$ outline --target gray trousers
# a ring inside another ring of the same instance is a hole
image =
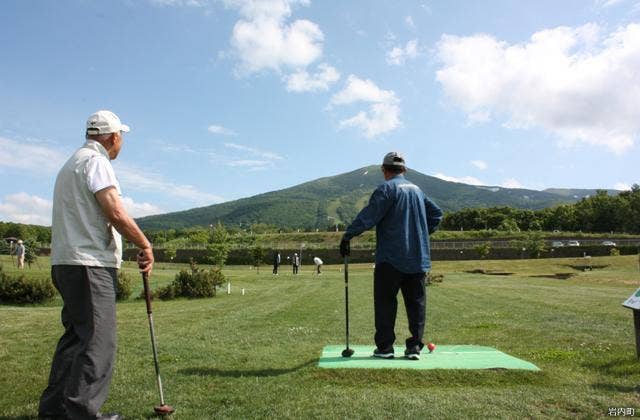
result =
[[[52,266],[52,279],[64,302],[61,314],[61,320],[65,330],[57,345],[51,367],[48,385],[41,396],[39,408],[39,416],[69,419],[94,419],[107,397],[116,355],[116,321],[115,294],[117,275],[117,269],[112,268],[60,265]]]

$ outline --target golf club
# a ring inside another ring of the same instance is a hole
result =
[[[149,275],[147,272],[142,273],[145,298],[147,310],[150,331],[156,376],[157,385],[159,390],[160,400],[160,405],[154,407],[155,413],[159,415],[168,415],[173,413],[176,411],[172,406],[165,404],[161,379],[158,360],[156,343],[153,320],[151,305],[151,296],[148,279]]]
[[[349,315],[348,292],[348,256],[344,256],[344,267],[345,289],[345,303],[346,325],[346,348],[342,352],[342,357],[350,357],[354,354],[354,350],[349,348]]]

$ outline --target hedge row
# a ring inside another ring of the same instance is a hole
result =
[[[610,256],[611,247],[597,246],[564,247],[549,249],[541,254],[539,258],[571,258],[587,256]],[[433,249],[431,253],[433,261],[458,260],[472,260],[483,259],[476,249]],[[325,264],[339,264],[343,261],[337,249],[316,249],[307,251],[303,249],[302,254],[302,265],[308,265],[313,264],[313,258],[317,256],[322,259]],[[524,251],[520,248],[492,248],[489,253],[484,259],[521,259],[532,258],[528,251]],[[206,250],[190,249],[177,250],[174,262],[187,263],[192,259],[198,263],[206,263]],[[230,250],[227,265],[250,265],[254,263],[251,249]],[[355,263],[371,263],[375,261],[375,250],[352,250],[349,261]],[[633,255],[639,253],[639,246],[621,246],[617,247],[621,255]],[[300,252],[299,250],[286,249],[280,250],[282,265],[288,265],[287,257]],[[273,259],[273,251],[267,251],[262,264],[271,266]],[[157,261],[165,261],[163,249],[155,249],[154,254]],[[129,249],[125,251],[125,259],[134,261],[136,250]]]

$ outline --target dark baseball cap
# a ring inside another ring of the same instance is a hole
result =
[[[392,166],[396,166],[405,167],[405,160],[403,155],[399,152],[390,152],[385,155],[383,161],[383,165]]]

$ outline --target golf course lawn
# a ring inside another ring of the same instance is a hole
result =
[[[569,265],[583,265],[583,259],[435,262],[433,272],[444,275],[444,281],[428,287],[427,329],[425,339],[438,345],[467,344],[489,346],[537,365],[542,371],[482,370],[318,369],[318,359],[325,344],[344,344],[344,284],[340,266],[325,266],[321,277],[312,276],[312,266],[303,266],[300,274],[293,278],[287,265],[282,267],[280,276],[272,276],[270,268],[226,267],[224,271],[233,286],[229,296],[223,288],[215,298],[154,302],[154,316],[166,401],[177,409],[174,418],[191,419],[232,418],[333,418],[594,417],[607,416],[610,408],[632,408],[640,416],[640,362],[636,359],[632,312],[620,304],[640,286],[638,256],[592,258],[591,264],[603,267],[589,271],[577,271]],[[0,306],[0,418],[35,418],[38,398],[45,385],[54,348],[61,331],[59,297],[49,304],[36,306]],[[110,394],[103,411],[123,413],[127,418],[151,418],[158,398],[144,301],[137,299],[142,285],[131,262],[124,267],[136,280],[132,299],[118,304],[118,357]],[[370,345],[373,351],[372,265],[360,264],[349,266],[351,343]],[[152,288],[169,283],[182,266],[158,264],[152,275]],[[408,330],[401,298],[397,323],[396,354],[401,354]],[[49,259],[41,257],[35,267],[25,270],[29,276],[49,276]],[[478,269],[513,273],[503,276],[466,273]],[[567,280],[534,276],[558,273],[575,273]],[[9,256],[0,257],[5,270],[14,273]]]

